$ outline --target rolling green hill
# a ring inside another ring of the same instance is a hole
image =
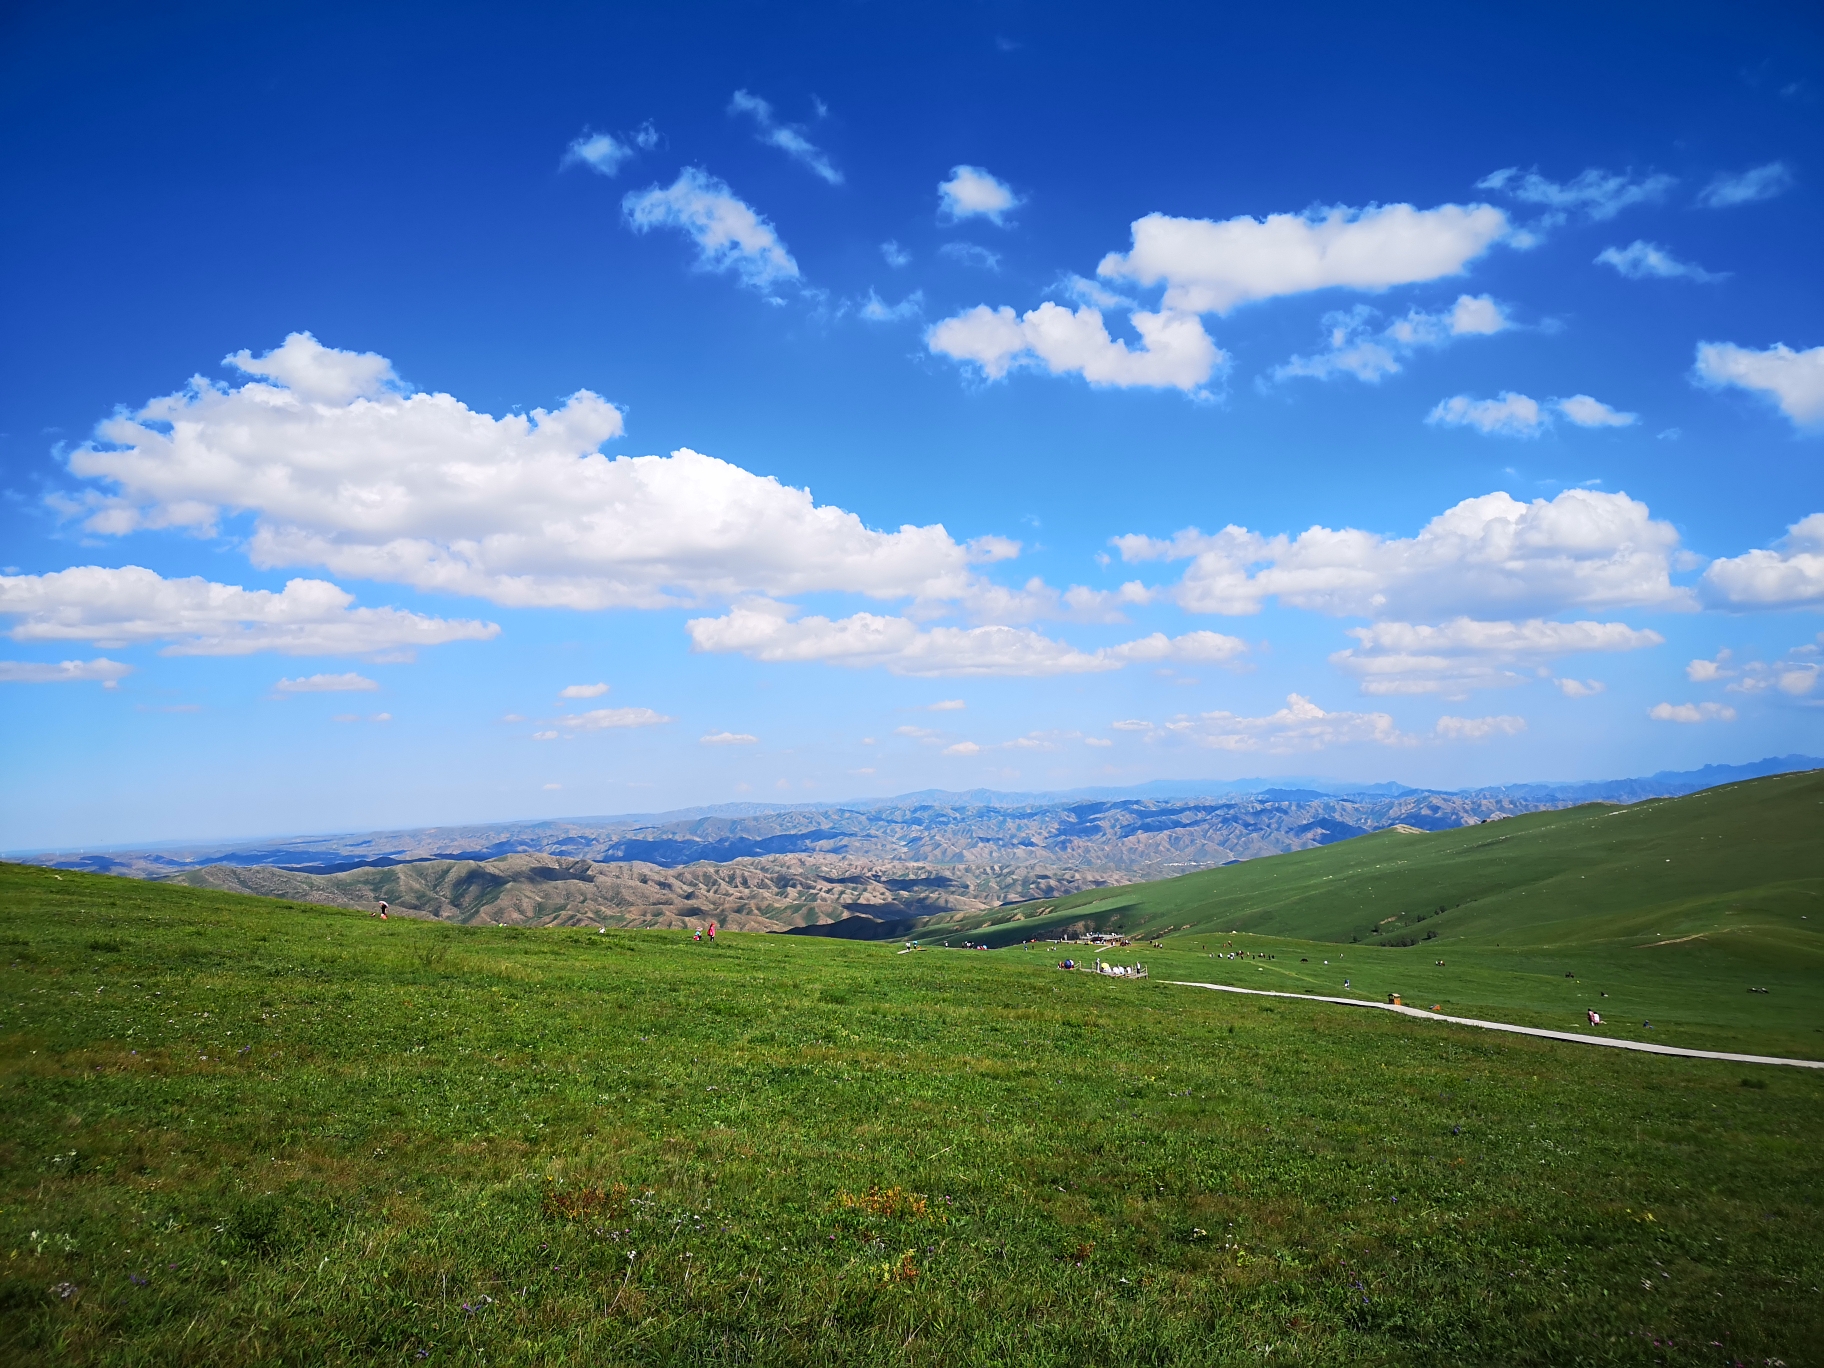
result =
[[[1337,844],[1114,890],[1097,890],[945,923],[944,932],[990,930],[982,939],[993,945],[1080,928],[1179,938],[1237,932],[1333,943],[1556,948],[1707,942],[1710,948],[1774,964],[1824,952],[1824,770],[1739,783],[1687,796],[1625,806],[1589,805],[1434,833],[1395,828]]]
[[[1147,961],[1155,977],[1368,999],[1392,992],[1447,1012],[1557,1030],[1584,1030],[1587,1010],[1601,1012],[1606,1034],[1690,1047],[1824,1058],[1824,771],[1739,783],[1680,798],[1537,813],[1447,832],[1385,831],[1324,847],[1178,877],[977,914],[931,919],[919,932],[931,941],[1006,947],[1082,931],[1117,931],[1149,945],[1116,956]]]

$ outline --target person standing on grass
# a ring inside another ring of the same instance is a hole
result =
[[[712,920],[708,927],[708,939],[709,943],[713,944],[716,936],[716,925]]]

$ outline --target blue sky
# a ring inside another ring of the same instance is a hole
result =
[[[1824,749],[1824,303],[1816,247],[1824,238],[1824,27],[1812,6],[1447,7],[823,6],[530,7],[46,7],[6,19],[0,566],[1,847],[36,847],[637,811],[734,800],[827,800],[932,787],[1030,789],[1291,773],[1445,786],[1639,773]]]

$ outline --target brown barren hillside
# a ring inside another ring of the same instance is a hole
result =
[[[714,921],[733,930],[772,931],[833,921],[858,914],[887,920],[985,910],[1006,902],[1055,897],[1128,881],[1121,871],[1074,870],[1065,872],[994,864],[936,866],[901,862],[781,855],[670,868],[646,863],[601,863],[536,854],[515,854],[488,861],[434,860],[320,876],[266,867],[211,866],[171,876],[170,882],[319,904],[371,909],[383,898],[399,913],[464,923],[523,925],[679,927]]]

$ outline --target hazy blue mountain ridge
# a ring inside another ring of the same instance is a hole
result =
[[[1320,779],[1165,781],[1124,789],[1045,794],[923,792],[855,803],[778,805],[739,803],[653,814],[481,824],[232,843],[197,843],[105,851],[36,853],[25,857],[38,864],[156,878],[212,865],[276,868],[321,875],[434,860],[482,862],[523,853],[602,864],[635,863],[665,868],[791,855],[941,865],[1033,865],[1146,878],[1323,844],[1399,824],[1435,830],[1543,808],[1593,801],[1630,802],[1653,796],[1673,796],[1740,779],[1824,766],[1824,761],[1797,755],[1616,781],[1511,785],[1451,793],[1387,784],[1342,788]]]

